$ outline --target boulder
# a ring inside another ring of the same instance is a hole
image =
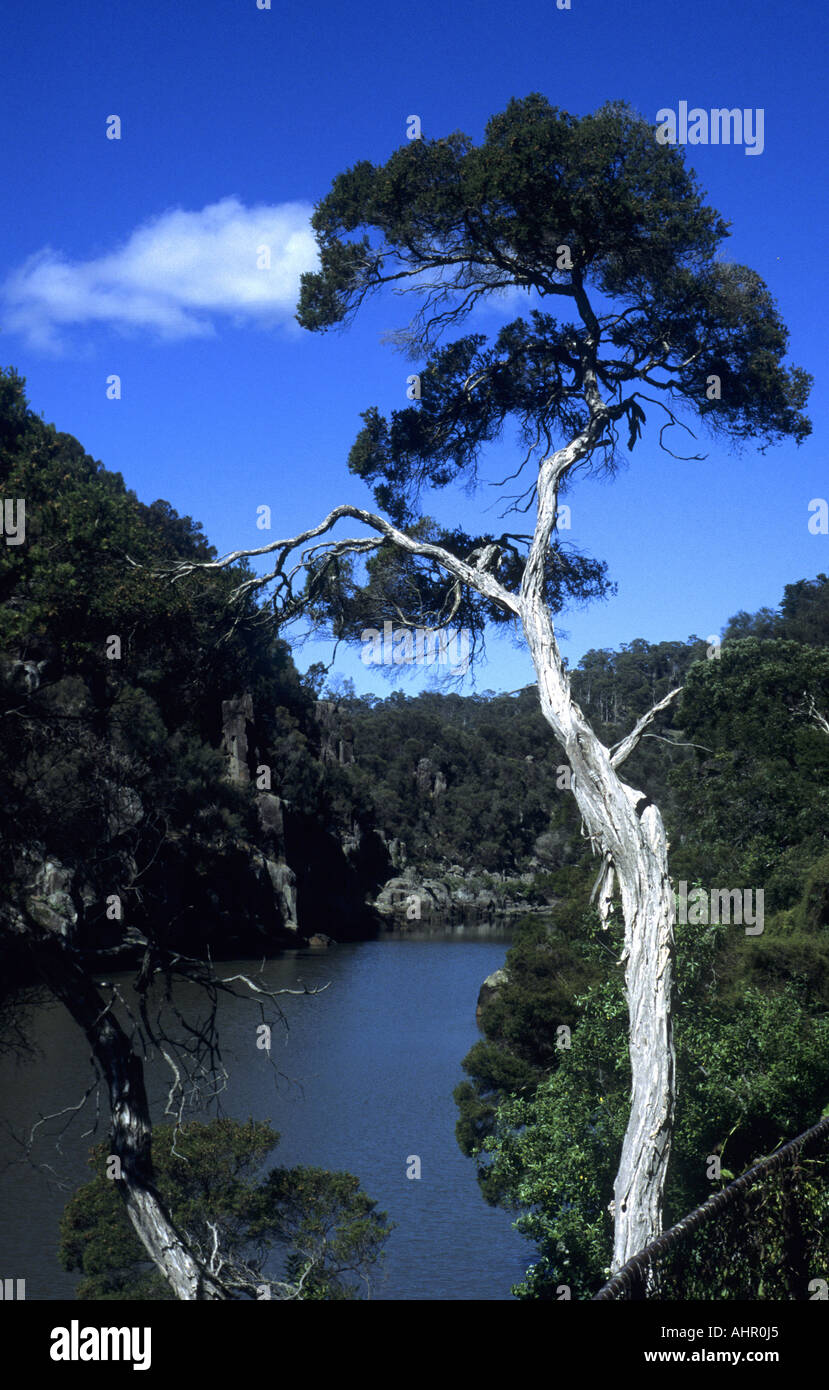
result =
[[[332,946],[336,944],[331,937],[323,933],[314,933],[309,939],[308,944],[310,948],[317,950],[327,950]]]
[[[448,886],[440,880],[429,878],[419,878],[411,871],[402,876],[391,879],[384,885],[375,902],[376,909],[385,914],[416,918],[436,912],[445,912],[451,908],[452,897]],[[409,912],[414,905],[416,912]]]
[[[482,1011],[485,1005],[492,1000],[501,988],[509,982],[508,972],[503,968],[499,968],[488,976],[481,985],[479,992],[476,1011],[476,1022],[480,1025]]]

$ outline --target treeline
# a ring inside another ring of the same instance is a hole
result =
[[[672,867],[678,877],[764,886],[767,907],[792,907],[825,840],[829,743],[802,703],[805,688],[827,710],[824,649],[829,645],[829,580],[820,577],[787,586],[778,612],[740,613],[727,624],[720,649],[699,637],[653,644],[639,639],[616,650],[589,650],[572,672],[573,693],[603,741],[612,747],[650,707],[678,685],[685,684],[684,698],[660,717],[626,764],[627,781],[645,791],[663,812],[673,850]],[[357,798],[367,805],[389,839],[402,840],[413,863],[433,869],[453,865],[507,874],[534,872],[555,884],[568,881],[561,871],[590,860],[574,802],[567,790],[562,756],[541,713],[535,686],[510,695],[392,694],[385,698],[338,694],[339,707],[350,728],[354,761],[347,770]]]
[[[337,693],[338,704],[350,727],[355,762],[347,770],[388,837],[403,840],[412,861],[429,868],[451,865],[509,874],[556,871],[579,861],[584,852],[575,805],[568,791],[562,755],[541,712],[535,685],[511,694],[458,695],[424,692],[412,697],[398,690],[385,698]],[[707,643],[693,636],[686,642],[633,642],[618,651],[589,651],[572,674],[575,695],[607,742],[627,731],[638,716],[679,683],[694,662],[705,656]],[[662,804],[670,800],[669,768],[688,755],[685,747],[657,748],[644,743],[630,764],[634,781],[638,778]]]

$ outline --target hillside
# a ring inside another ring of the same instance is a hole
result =
[[[57,929],[69,918],[80,946],[106,959],[127,944],[140,951],[150,922],[156,939],[196,954],[270,950],[303,940],[327,922],[332,936],[366,935],[373,927],[365,899],[387,876],[387,856],[367,813],[327,752],[325,710],[299,678],[287,645],[263,626],[251,604],[235,615],[225,608],[229,591],[247,572],[240,567],[213,582],[169,584],[151,571],[178,558],[210,559],[216,555],[196,523],[160,500],[146,507],[117,475],[87,455],[77,440],[46,424],[27,407],[23,381],[11,370],[0,375],[0,483],[4,497],[25,500],[25,538],[0,547],[0,774],[4,877],[2,914],[7,951],[29,915]]]

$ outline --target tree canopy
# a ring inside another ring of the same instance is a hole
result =
[[[370,1292],[372,1275],[379,1270],[384,1245],[393,1227],[351,1174],[307,1167],[273,1167],[263,1175],[261,1166],[280,1140],[269,1124],[220,1119],[209,1122],[191,1122],[178,1130],[169,1124],[155,1128],[154,1163],[157,1184],[175,1223],[208,1265],[214,1251],[221,1250],[222,1278],[238,1298],[264,1298],[273,1283],[284,1297],[306,1300],[348,1300]],[[108,1172],[108,1145],[101,1144],[89,1156],[96,1176],[75,1193],[62,1216],[60,1255],[65,1268],[83,1273],[76,1297],[100,1301],[174,1298],[173,1292],[148,1259]]]
[[[312,332],[347,325],[368,296],[385,288],[415,297],[417,306],[409,324],[389,336],[422,362],[416,402],[387,416],[371,405],[349,456],[349,469],[371,486],[379,509],[422,546],[402,552],[387,533],[377,541],[308,552],[306,596],[333,619],[336,636],[355,636],[367,620],[395,616],[438,626],[448,613],[480,633],[485,621],[509,621],[515,607],[491,588],[460,583],[464,572],[423,549],[426,542],[497,576],[501,592],[518,593],[532,538],[520,530],[472,536],[462,529],[439,526],[421,512],[425,494],[455,484],[475,488],[484,451],[511,421],[518,431],[524,458],[500,484],[506,512],[525,513],[537,498],[537,464],[521,479],[532,457],[573,440],[573,456],[556,473],[562,488],[575,470],[617,467],[621,440],[633,451],[652,407],[657,408],[662,447],[667,430],[688,430],[685,413],[737,447],[749,440],[760,449],[787,437],[802,442],[812,427],[803,412],[812,379],[806,371],[785,364],[788,334],[768,288],[755,272],[724,257],[727,223],[706,202],[681,148],[657,143],[653,127],[626,104],[614,101],[583,117],[572,116],[536,93],[511,102],[489,121],[479,146],[460,131],[438,140],[412,139],[380,166],[362,160],[337,177],[313,214],[321,268],[303,275],[297,320]],[[553,524],[543,557],[545,601],[557,613],[567,599],[600,596],[608,591],[605,566],[571,550]],[[492,341],[480,331],[443,343],[441,338],[489,297],[520,292],[528,295],[528,311],[501,328]],[[353,556],[369,554],[367,575],[355,582]]]

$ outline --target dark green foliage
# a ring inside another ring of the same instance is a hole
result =
[[[459,132],[439,141],[415,141],[401,148],[380,168],[363,161],[338,177],[312,219],[323,257],[321,272],[304,276],[298,317],[305,327],[320,328],[343,320],[388,273],[380,251],[390,247],[405,266],[408,255],[448,269],[447,279],[457,287],[517,283],[549,291],[559,283],[557,245],[571,245],[577,267],[606,293],[618,294],[656,287],[675,266],[708,263],[727,229],[717,214],[702,205],[693,175],[686,171],[680,150],[657,145],[650,126],[621,103],[608,104],[594,115],[579,119],[550,105],[541,94],[511,101],[504,112],[491,118],[481,147]],[[378,242],[343,243],[342,238],[362,226],[378,234]]]
[[[829,646],[829,578],[820,572],[814,580],[802,580],[785,587],[780,609],[778,635],[783,638],[815,646]]]
[[[775,993],[747,986],[738,998],[723,1001],[719,986],[721,934],[732,928],[677,927],[678,1006],[676,1015],[677,1111],[665,1220],[670,1225],[752,1163],[817,1120],[829,1096],[829,1015],[815,1012],[814,996],[790,979]],[[558,1284],[569,1284],[574,1297],[591,1297],[607,1275],[613,1223],[608,1207],[628,1112],[630,1079],[626,1045],[626,1011],[620,968],[607,981],[591,987],[576,1003],[579,1017],[568,1049],[561,1052],[557,1067],[532,1091],[504,1101],[496,1113],[493,1136],[484,1139],[477,1159],[485,1195],[519,1210],[518,1228],[537,1245],[539,1257],[515,1292],[523,1298],[555,1299]],[[709,1154],[722,1158],[721,1182],[707,1177]]]
[[[397,626],[401,612],[411,613],[413,626],[462,629],[472,634],[479,648],[487,623],[506,624],[514,616],[467,585],[458,590],[438,563],[408,554],[390,542],[383,545],[366,562],[364,573],[358,573],[354,559],[340,557],[321,559],[308,575],[305,596],[308,614],[320,625],[327,625],[335,638],[357,641],[367,629],[382,630],[385,620]],[[518,538],[508,534],[473,537],[460,528],[439,527],[432,519],[423,517],[407,525],[410,537],[437,545],[458,558],[473,562],[489,548],[491,559],[486,565],[507,588],[516,589],[520,584],[524,563]],[[570,604],[582,604],[615,593],[615,586],[607,578],[607,564],[580,553],[576,547],[557,539],[547,555],[546,598],[552,612],[557,614]],[[400,667],[386,667],[386,676],[400,675]],[[394,504],[390,498],[381,504],[393,516]]]
[[[812,933],[829,933],[829,851],[812,865],[807,877],[800,909],[800,920],[805,928]]]
[[[222,1252],[229,1264],[243,1264],[254,1274],[302,1284],[300,1299],[332,1299],[357,1298],[381,1260],[383,1247],[392,1227],[352,1174],[309,1168],[274,1168],[262,1176],[262,1165],[280,1138],[267,1124],[222,1120],[189,1123],[175,1134],[172,1125],[155,1128],[153,1149],[156,1184],[177,1228],[187,1232],[196,1247],[209,1254],[214,1244],[209,1222],[219,1227]],[[61,1220],[60,1258],[65,1268],[83,1273],[76,1297],[101,1301],[145,1299],[173,1300],[171,1288],[150,1262],[127,1216],[115,1182],[106,1176],[107,1144],[95,1147],[89,1161],[97,1176],[73,1195]],[[275,1252],[278,1256],[276,1274],[270,1273]]]
[[[680,718],[690,737],[727,747],[753,747],[764,758],[776,756],[795,767],[800,736],[804,728],[817,745],[821,731],[810,727],[807,704],[810,695],[821,709],[829,703],[829,652],[790,641],[750,638],[725,643],[717,659],[698,663],[689,674],[683,690]]]
[[[230,785],[221,748],[222,702],[249,693],[256,723],[249,731],[251,764],[270,767],[272,790],[290,804],[293,815],[330,827],[338,817],[348,829],[362,813],[350,787],[348,804],[335,807],[320,765],[312,691],[301,683],[286,643],[278,639],[251,601],[231,612],[229,593],[249,572],[243,565],[212,577],[192,576],[173,584],[157,575],[157,566],[216,558],[199,525],[161,500],[144,506],[121,479],[85,454],[78,441],[46,424],[27,407],[23,381],[12,369],[0,375],[0,480],[4,496],[26,499],[26,543],[0,547],[0,784],[5,837],[15,855],[34,845],[82,873],[88,889],[83,926],[87,945],[116,945],[117,929],[104,918],[104,898],[116,888],[125,896],[129,925],[164,936],[168,918],[190,946],[201,945],[212,908],[202,873],[227,884],[260,836],[253,791]],[[256,905],[250,910],[266,931],[274,925]],[[6,860],[7,887],[16,881],[13,861]],[[112,638],[120,640],[120,656],[113,654]]]
[[[563,757],[541,713],[535,686],[507,695],[443,695],[431,692],[409,697],[398,691],[385,698],[352,696],[341,699],[355,734],[356,763],[345,770],[358,798],[372,803],[374,821],[389,837],[404,840],[411,860],[422,866],[452,865],[506,872],[536,871],[533,902],[569,896],[573,886],[566,878],[590,852],[580,835],[578,815],[561,773]],[[609,745],[622,736],[641,714],[683,680],[683,675],[706,650],[706,643],[694,638],[652,645],[639,639],[616,652],[588,652],[572,674],[574,694],[601,738]],[[692,757],[689,749],[646,738],[628,763],[630,780],[670,810],[672,793],[667,781],[670,767]],[[447,786],[440,796],[418,785],[418,766],[427,758],[433,778],[440,771]],[[653,729],[681,741],[667,714]]]
[[[694,757],[670,775],[677,795],[676,848],[671,866],[678,877],[700,876],[711,886],[727,883],[763,886],[768,910],[792,907],[799,897],[809,864],[823,853],[829,821],[829,736],[809,718],[810,701],[821,711],[829,709],[829,654],[822,649],[776,638],[768,640],[749,637],[725,642],[718,659],[698,663],[689,674],[676,716],[688,739],[705,746],[694,751]]]
[[[641,437],[655,391],[653,366],[669,374],[667,396],[735,445],[752,438],[763,448],[788,436],[801,442],[812,429],[804,411],[812,378],[800,368],[786,366],[787,332],[767,286],[755,272],[721,257],[728,224],[706,203],[680,148],[658,143],[653,126],[622,102],[610,102],[591,115],[575,117],[533,92],[491,118],[480,146],[459,131],[441,140],[411,140],[378,167],[364,160],[338,176],[313,215],[321,269],[303,275],[297,317],[301,326],[316,332],[349,322],[369,295],[386,287],[417,290],[419,308],[409,326],[395,335],[413,358],[422,357],[419,399],[385,417],[376,405],[362,412],[363,427],[349,455],[349,469],[372,487],[376,504],[398,525],[440,544],[454,556],[487,563],[507,590],[517,595],[527,554],[528,535],[468,536],[458,529],[438,528],[420,514],[424,493],[454,485],[477,488],[481,456],[512,422],[522,450],[513,479],[556,447],[580,437],[588,420],[587,364],[604,399],[622,407],[579,468],[612,469],[617,461],[620,428],[631,451]],[[395,557],[384,549],[363,574],[326,559],[309,576],[309,594],[340,636],[352,637],[402,610],[415,623],[439,624],[457,593],[429,558]],[[567,599],[601,596],[609,588],[603,564],[572,554],[557,542],[550,548],[547,602],[557,612]],[[495,292],[521,289],[537,302],[490,340],[480,332],[442,344],[440,338]],[[486,621],[504,621],[510,615],[496,604],[466,593],[454,615],[480,637]],[[509,499],[519,515],[533,504],[533,477]],[[717,400],[706,391],[712,374],[721,382]],[[563,312],[555,317],[546,306],[551,298]]]
[[[755,273],[715,258],[728,228],[716,212],[706,206],[681,149],[657,144],[651,125],[622,103],[609,103],[594,114],[577,119],[533,93],[491,119],[480,147],[459,132],[444,140],[409,142],[380,167],[363,161],[338,177],[312,218],[322,257],[321,271],[303,276],[298,319],[307,329],[325,328],[352,316],[367,294],[418,269],[440,272],[434,288],[424,287],[421,321],[438,327],[464,316],[480,296],[511,284],[567,298],[574,284],[594,287],[630,310],[607,334],[614,347],[639,356],[664,339],[670,344],[678,392],[706,414],[705,378],[718,368],[735,392],[724,391],[717,421],[733,434],[804,434],[808,428],[799,411],[808,377],[781,367],[787,337],[765,285]],[[424,370],[434,444],[425,451],[439,487],[470,461],[508,413],[572,435],[571,402],[579,386],[573,324],[558,324],[547,314],[534,314],[532,329],[522,319],[503,330],[492,358],[476,359],[485,340],[475,335],[441,350]],[[417,482],[420,430],[410,410],[396,447],[381,470],[395,491],[403,476]],[[484,374],[481,396],[457,391],[473,372]],[[629,378],[603,361],[609,383]],[[573,269],[561,265],[560,246],[569,247]],[[350,243],[344,239],[361,228],[375,234]],[[379,445],[378,417],[370,416],[370,431]],[[364,447],[355,463],[364,465],[368,454]]]
[[[784,595],[778,610],[763,608],[753,615],[743,610],[729,620],[723,635],[724,639],[750,637],[763,639],[774,638],[798,642],[808,646],[829,647],[829,577],[820,573],[812,580],[804,580],[785,586]]]
[[[462,1064],[471,1081],[461,1083],[454,1092],[459,1111],[456,1133],[462,1151],[469,1156],[480,1148],[485,1137],[491,1134],[498,1106],[508,1095],[531,1095],[541,1080],[557,1068],[563,1050],[560,1026],[574,1027],[579,1017],[574,1000],[605,976],[607,961],[595,933],[595,923],[583,914],[573,917],[572,902],[578,900],[575,893],[572,901],[546,915],[544,921],[529,916],[517,923],[514,939],[504,965],[508,980],[482,1005],[479,1022],[486,1037],[474,1045]],[[482,1190],[489,1201],[498,1201],[500,1194],[488,1167],[479,1169]]]
[[[356,765],[346,771],[372,799],[376,824],[391,838],[404,839],[410,859],[424,867],[456,864],[495,872],[524,868],[533,856],[536,839],[549,831],[550,818],[569,817],[555,861],[560,863],[573,826],[567,792],[555,789],[560,753],[539,710],[536,691],[529,689],[514,696],[470,697],[424,693],[410,699],[398,691],[384,700],[354,698],[344,702],[355,733]],[[446,790],[434,795],[434,782],[438,772],[445,778]],[[426,779],[417,780],[424,760],[429,760]]]

